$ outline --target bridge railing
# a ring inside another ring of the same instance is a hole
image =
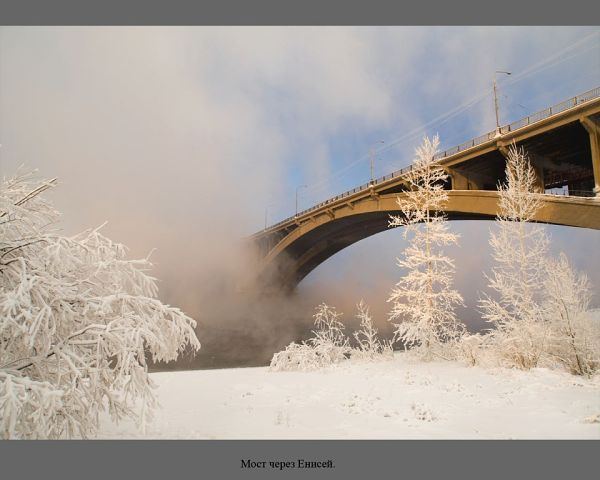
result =
[[[556,190],[558,191],[546,192],[544,193],[548,195],[562,196],[566,196],[589,197],[595,197],[595,192],[592,190]]]
[[[600,87],[597,87],[589,91],[561,102],[557,104],[528,116],[505,126],[501,127],[501,132],[502,134],[511,132],[550,117],[599,97],[600,95]]]
[[[563,112],[567,110],[600,97],[600,86],[552,106],[504,126],[500,127],[500,134],[510,133],[545,119]],[[268,227],[267,230],[278,227],[297,218],[335,202],[341,199],[362,191],[368,190],[371,186],[379,184],[390,179],[399,177],[405,174],[413,168],[412,164],[408,166],[378,178],[371,182],[361,185],[336,196],[328,199],[298,213],[297,215],[289,217]],[[457,146],[445,150],[435,155],[434,160],[441,160],[461,152],[485,143],[496,138],[496,131],[491,131]],[[568,195],[575,195],[575,191],[571,191]],[[588,194],[580,196],[590,196]]]

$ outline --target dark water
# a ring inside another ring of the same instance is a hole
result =
[[[303,321],[295,324],[288,324],[278,327],[273,325],[268,333],[253,329],[245,328],[243,323],[237,328],[201,328],[196,332],[202,345],[200,350],[194,355],[190,352],[184,352],[175,362],[151,364],[150,371],[168,371],[266,366],[270,363],[273,354],[284,349],[288,344],[294,341],[299,342],[311,337],[311,328],[303,324]]]
[[[150,371],[162,371],[260,366],[268,365],[274,353],[280,351],[293,341],[298,342],[309,338],[314,327],[312,317],[316,300],[295,294],[282,294],[276,293],[270,295],[234,292],[230,286],[233,282],[211,282],[210,287],[205,286],[197,308],[187,309],[187,313],[197,321],[196,333],[202,348],[194,355],[190,352],[185,352],[174,362],[151,365]]]

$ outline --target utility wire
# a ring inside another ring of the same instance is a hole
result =
[[[373,150],[375,154],[385,153],[397,145],[423,132],[428,128],[435,125],[439,126],[476,105],[490,95],[491,89],[480,90],[480,92],[456,107],[436,117],[424,124],[394,139],[386,141],[384,146]],[[600,32],[596,31],[585,36],[554,54],[548,57],[515,75],[502,83],[507,86],[514,84],[540,71],[570,59],[594,48],[598,48],[598,44],[594,44],[582,51],[578,51],[571,55],[564,57],[561,56],[576,48],[594,37],[600,37]],[[321,191],[335,180],[341,178],[355,167],[368,159],[368,154],[364,154],[319,182],[309,185],[307,192],[314,194]]]
[[[513,85],[534,74],[599,47],[597,41],[600,36],[600,31],[594,31],[553,54],[501,82],[505,86]],[[491,87],[479,92],[459,105],[400,136],[386,141],[382,147],[374,149],[374,154],[383,154],[398,145],[424,132],[432,126],[440,126],[471,108],[489,96],[491,92]],[[305,195],[300,195],[299,199],[305,197],[315,199],[322,192],[329,188],[333,182],[342,178],[355,168],[360,165],[368,159],[368,152],[319,181],[308,186]],[[595,37],[597,42],[591,43],[588,47],[576,51],[571,55],[564,55],[584,44]],[[386,166],[391,165],[387,162]]]

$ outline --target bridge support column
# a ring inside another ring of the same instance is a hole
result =
[[[543,193],[545,192],[545,184],[544,175],[543,164],[533,157],[531,160],[531,164],[536,174],[536,185],[540,192]]]
[[[458,170],[453,168],[449,168],[448,173],[452,180],[452,189],[457,190],[475,190],[479,189],[478,184],[472,179],[462,173]]]
[[[580,119],[583,126],[588,132],[590,139],[590,144],[595,187],[594,185],[594,192],[596,197],[600,197],[600,126],[592,119],[584,117]]]

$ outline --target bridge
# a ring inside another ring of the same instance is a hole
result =
[[[505,180],[505,165],[509,146],[513,143],[525,149],[537,174],[538,187],[543,193],[543,205],[534,221],[545,223],[595,229],[600,229],[600,86],[589,91],[440,153],[435,158],[450,176],[446,188],[450,197],[444,210],[450,220],[494,219],[497,214],[497,184]],[[387,229],[390,214],[399,214],[396,198],[408,189],[405,174],[413,167],[409,166],[329,199],[252,235],[250,239],[258,253],[259,261],[257,277],[264,290],[272,286],[291,290],[309,273],[321,263],[349,245]],[[561,188],[560,194],[552,193]]]

